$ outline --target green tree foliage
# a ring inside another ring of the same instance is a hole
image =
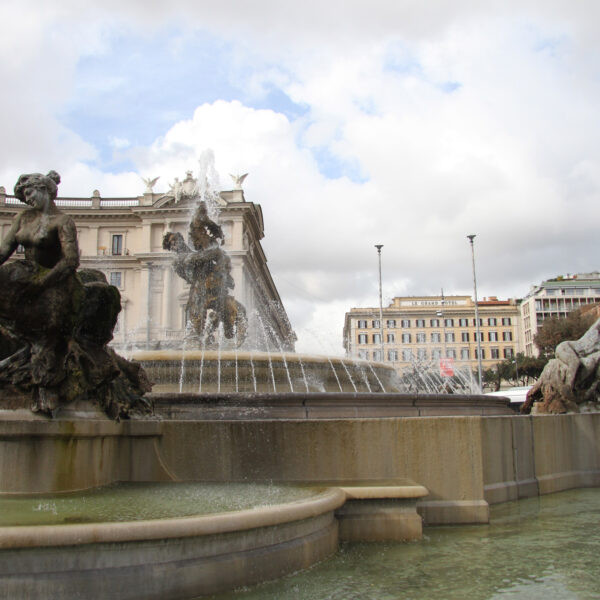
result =
[[[489,388],[495,391],[499,391],[503,381],[512,386],[519,386],[528,385],[539,377],[544,367],[549,360],[544,357],[528,357],[520,352],[514,359],[507,359],[487,369],[482,373],[484,386]]]
[[[594,322],[596,318],[596,313],[589,310],[589,306],[570,312],[566,318],[553,317],[546,319],[534,338],[534,342],[539,350],[541,356],[548,358],[552,358],[557,345],[563,341],[579,339],[589,328]]]

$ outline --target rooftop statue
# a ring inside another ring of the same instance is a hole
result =
[[[598,389],[600,385],[600,319],[598,319],[579,340],[567,341],[558,344],[555,351],[555,358],[549,361],[545,367],[539,379],[527,394],[527,399],[520,411],[529,413],[535,401],[538,413],[554,413],[579,412],[581,405],[586,404],[598,407]]]
[[[220,247],[224,240],[222,228],[209,217],[205,201],[200,201],[191,221],[188,236],[193,249],[187,245],[181,233],[167,232],[163,239],[163,248],[175,252],[174,271],[189,284],[190,288],[186,311],[194,331],[203,347],[209,347],[215,343],[214,334],[222,322],[224,335],[238,346],[245,340],[247,328],[246,310],[229,292],[235,286],[231,273],[231,260]]]
[[[153,188],[156,183],[160,177],[161,176],[156,176],[158,177],[151,178],[147,178],[141,177],[142,181],[146,184],[145,192],[143,193],[153,193]]]
[[[55,204],[60,176],[53,170],[46,175],[37,173],[21,175],[14,188],[15,196],[30,207],[18,214],[0,246],[0,366],[1,407],[16,408],[30,401],[32,411],[54,416],[63,407],[75,400],[89,400],[100,406],[112,418],[126,417],[134,410],[145,412],[150,408],[142,395],[152,388],[141,367],[120,357],[108,346],[121,308],[119,291],[109,284],[102,272],[90,269],[79,270],[79,252],[76,228],[73,219],[59,210]],[[19,246],[24,250],[25,259],[6,262]]]

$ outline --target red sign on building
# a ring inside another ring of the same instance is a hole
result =
[[[454,359],[450,358],[446,358],[444,359],[440,359],[440,372],[441,376],[448,377],[452,377],[454,374]]]

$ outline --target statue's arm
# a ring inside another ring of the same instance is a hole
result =
[[[573,388],[581,362],[580,357],[573,346],[573,342],[569,341],[560,343],[556,348],[555,353],[556,358],[564,364],[566,368],[566,379],[565,383],[571,388]]]
[[[77,233],[74,221],[70,218],[65,218],[58,227],[58,236],[61,247],[62,257],[50,271],[45,276],[41,282],[43,286],[52,285],[69,273],[76,271],[79,265],[79,249],[77,239]]]
[[[0,264],[3,264],[12,254],[16,249],[18,245],[16,238],[16,234],[20,227],[20,214],[13,222],[11,227],[0,245]]]

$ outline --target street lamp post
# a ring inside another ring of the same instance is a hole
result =
[[[445,301],[443,290],[443,287],[441,290],[441,310],[436,313],[441,318],[442,324],[442,333],[443,339],[442,338],[443,347],[442,345],[443,351],[442,359],[446,359],[447,355],[446,336],[446,329],[444,309]]]
[[[384,246],[381,244],[375,244],[378,254],[379,278],[379,302],[380,324],[380,333],[381,355],[381,360],[384,361],[385,360],[384,353],[383,326],[383,318],[382,295],[382,280],[381,257],[381,248]]]
[[[476,330],[478,354],[478,381],[480,390],[483,390],[482,383],[482,375],[481,342],[480,325],[478,307],[477,287],[476,280],[475,260],[474,249],[474,239],[476,234],[466,235],[470,242],[472,257],[472,268],[473,276],[474,294],[475,308]]]

